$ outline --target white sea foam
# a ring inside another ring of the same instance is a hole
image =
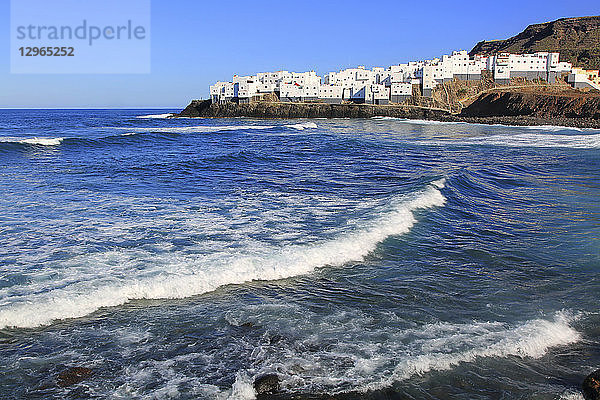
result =
[[[139,133],[146,132],[153,132],[176,133],[180,134],[195,133],[202,133],[226,131],[241,130],[262,130],[274,128],[276,126],[270,125],[233,125],[221,126],[216,125],[212,126],[196,126],[174,127],[127,127],[129,128],[122,127],[116,128],[119,129],[131,130]]]
[[[138,116],[135,118],[146,119],[165,119],[170,117],[174,115],[173,113],[164,113],[166,114],[162,114],[146,115]]]
[[[583,396],[582,392],[571,389],[567,390],[561,394],[558,400],[585,400],[584,396]]]
[[[47,146],[57,146],[61,144],[64,138],[54,138],[36,137],[28,138],[6,137],[0,137],[0,142],[25,144]]]
[[[398,382],[433,371],[449,370],[463,363],[476,362],[483,358],[501,358],[514,357],[535,359],[544,356],[552,347],[568,345],[581,340],[581,335],[570,325],[580,317],[567,311],[560,311],[549,317],[529,320],[514,324],[499,322],[489,322],[451,323],[441,322],[406,328],[397,327],[407,322],[392,313],[385,312],[364,314],[359,311],[334,313],[325,317],[294,305],[277,305],[246,306],[245,310],[231,311],[226,318],[234,325],[244,322],[251,322],[257,325],[268,325],[273,332],[294,337],[283,346],[264,346],[254,351],[259,359],[256,368],[248,371],[256,376],[269,371],[278,370],[283,378],[283,386],[297,390],[314,390],[330,392],[364,392],[387,388]]]
[[[226,131],[247,130],[264,130],[273,129],[280,126],[292,129],[301,130],[316,128],[318,127],[314,122],[307,122],[303,123],[282,125],[217,125],[210,126],[206,125],[198,126],[172,127],[118,127],[114,129],[129,130],[137,133],[150,132],[178,133],[178,134],[201,133],[205,133]]]
[[[600,134],[580,134],[572,135],[554,134],[532,133],[525,133],[521,134],[509,134],[493,135],[465,138],[455,142],[458,144],[479,145],[491,145],[513,147],[527,147],[560,148],[589,149],[600,148]]]
[[[397,121],[403,123],[425,125],[458,125],[462,124],[467,125],[474,125],[484,127],[505,128],[509,128],[533,130],[538,130],[550,132],[567,131],[572,131],[581,132],[590,131],[588,132],[598,131],[598,129],[592,128],[583,128],[555,125],[518,125],[496,124],[492,124],[474,123],[462,121],[441,121],[433,120],[411,119],[394,117],[380,116],[370,117],[374,120],[385,121]]]
[[[538,319],[528,321],[521,325],[511,328],[492,324],[488,326],[476,324],[469,326],[447,325],[425,327],[439,334],[441,338],[429,339],[422,348],[427,352],[414,356],[410,356],[403,359],[398,363],[391,374],[364,386],[363,390],[381,389],[390,386],[394,381],[399,381],[434,370],[438,371],[451,369],[461,363],[472,362],[479,358],[488,357],[507,357],[511,356],[539,358],[546,354],[549,348],[576,342],[581,339],[581,335],[569,325],[576,318],[565,312],[558,312],[552,320]],[[467,345],[464,349],[454,352],[446,352],[447,349],[457,348]]]
[[[407,233],[416,221],[412,211],[444,205],[445,199],[439,189],[444,186],[441,180],[410,196],[392,200],[388,210],[358,227],[331,240],[317,242],[313,244],[276,247],[265,245],[238,251],[221,251],[203,255],[169,254],[163,255],[161,260],[152,260],[152,264],[165,267],[156,273],[127,276],[128,271],[135,274],[137,264],[150,261],[140,258],[140,251],[132,251],[131,259],[115,258],[116,263],[124,264],[124,277],[119,279],[112,275],[95,279],[93,273],[79,276],[77,280],[50,290],[42,290],[35,294],[23,293],[5,298],[0,308],[0,327],[33,327],[50,323],[54,320],[87,315],[101,307],[116,306],[135,299],[183,298],[212,291],[224,285],[239,284],[254,280],[277,280],[308,273],[322,266],[341,266],[351,261],[360,261],[375,249],[378,243],[390,236]],[[94,271],[92,264],[85,271]],[[86,262],[93,264],[96,259],[90,259]]]
[[[309,129],[316,129],[317,127],[316,123],[312,122],[307,122],[305,123],[301,123],[295,124],[285,125],[286,127],[300,130]]]
[[[242,374],[238,373],[235,381],[232,387],[231,392],[227,398],[229,400],[252,400],[256,398],[256,393],[253,387],[252,379],[246,374]]]
[[[381,121],[397,121],[403,123],[425,125],[447,125],[466,124],[466,122],[458,121],[443,121],[431,120],[413,119],[403,118],[384,116],[375,116],[370,119]]]
[[[584,128],[570,127],[566,126],[544,125],[532,125],[530,126],[522,126],[522,128],[534,130],[555,131],[569,130],[583,132]],[[584,129],[586,130],[593,130],[595,129]],[[517,127],[519,126],[514,126]]]

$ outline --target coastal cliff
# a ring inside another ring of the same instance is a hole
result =
[[[457,118],[461,120],[470,122],[499,123],[518,125],[556,125],[593,128],[600,128],[600,92],[581,92],[576,90],[546,91],[539,89],[508,89],[504,88],[481,94],[475,101],[461,111]]]

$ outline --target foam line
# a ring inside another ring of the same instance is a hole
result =
[[[462,363],[474,361],[479,358],[490,357],[510,357],[508,356],[539,358],[546,354],[550,348],[573,343],[581,340],[581,335],[574,329],[569,324],[578,318],[564,311],[560,311],[555,314],[552,320],[538,319],[528,321],[518,326],[501,330],[480,328],[478,334],[465,334],[459,330],[444,332],[442,327],[439,332],[446,344],[458,340],[462,342],[466,337],[469,341],[469,347],[461,351],[451,352],[442,352],[435,343],[433,352],[427,352],[401,360],[391,374],[375,382],[366,385],[361,389],[364,391],[380,389],[391,386],[394,382],[405,380],[413,376],[433,371],[448,370]]]
[[[307,122],[305,123],[283,125],[234,125],[212,126],[198,126],[176,127],[136,127],[132,128],[118,127],[115,129],[128,130],[139,132],[154,132],[177,133],[204,133],[225,131],[248,130],[265,130],[282,127],[299,130],[312,129],[317,128],[317,125],[313,122]]]
[[[147,115],[138,116],[135,118],[146,119],[165,119],[173,116],[175,114],[171,113],[167,113],[163,114],[159,114]]]

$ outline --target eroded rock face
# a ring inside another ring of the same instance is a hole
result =
[[[584,396],[585,400],[600,400],[600,369],[587,376],[583,382],[582,389]]]
[[[92,369],[84,367],[71,367],[59,373],[57,377],[57,384],[61,387],[65,387],[73,385],[78,383],[82,381],[91,376],[93,372]]]
[[[483,94],[475,101],[461,112],[461,117],[529,116],[547,119],[551,121],[558,118],[587,119],[596,120],[600,118],[600,95],[593,93],[582,93],[574,90],[557,93],[538,93],[527,91],[519,92],[515,90],[506,89]]]
[[[264,395],[273,394],[277,393],[280,389],[280,382],[279,377],[275,374],[267,374],[256,378],[254,382],[254,388],[257,395]]]

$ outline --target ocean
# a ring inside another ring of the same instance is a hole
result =
[[[165,119],[168,110],[0,110],[0,399],[253,399],[253,380],[264,374],[278,374],[284,395],[406,399],[582,399],[578,388],[586,375],[600,366],[600,131],[555,127],[511,127],[382,118],[366,119],[261,120],[247,119]],[[89,367],[93,373],[78,384],[62,387],[56,377],[70,367]]]

